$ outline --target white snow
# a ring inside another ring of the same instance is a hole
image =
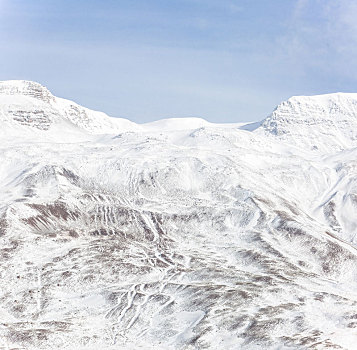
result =
[[[260,123],[214,124],[199,118],[168,119],[146,124],[138,124],[90,110],[55,96],[39,84],[26,81],[0,81],[0,279],[0,348],[63,349],[323,349],[334,346],[352,350],[357,342],[357,220],[357,94],[336,94],[294,97],[279,105],[273,113]]]

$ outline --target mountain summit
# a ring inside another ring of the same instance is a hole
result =
[[[312,150],[319,150],[326,152],[357,146],[357,94],[345,93],[336,93],[316,96],[303,96],[293,97],[279,105],[271,115],[263,121],[260,132],[290,143],[296,146]]]
[[[67,129],[74,126],[90,133],[106,133],[123,131],[127,131],[135,128],[135,124],[125,119],[111,118],[103,113],[90,110],[79,105],[71,101],[56,97],[51,94],[47,88],[37,83],[29,81],[4,81],[0,83],[0,106],[3,118],[9,123],[14,121],[16,125],[22,125],[31,127],[40,130],[45,130],[54,129],[58,132],[65,131],[60,129],[61,127]]]

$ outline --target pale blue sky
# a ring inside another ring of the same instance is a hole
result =
[[[49,88],[55,95],[73,100],[87,107],[103,111],[113,116],[126,117],[137,122],[143,122],[169,117],[199,116],[211,121],[224,122],[254,121],[264,118],[281,101],[293,95],[303,95],[342,91],[357,92],[357,1],[347,0],[125,0],[0,0],[0,80],[21,79],[38,81]]]

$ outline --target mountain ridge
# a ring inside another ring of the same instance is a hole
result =
[[[41,102],[40,104],[30,103],[25,111],[17,110],[12,107],[18,103],[24,105],[24,101],[17,101],[16,98],[7,102],[12,109],[3,111],[1,115],[12,115],[14,120],[19,123],[41,129],[48,130],[57,119],[62,119],[75,125],[80,129],[93,134],[112,134],[126,132],[150,132],[156,128],[167,132],[182,129],[195,129],[203,127],[236,128],[253,132],[258,135],[263,135],[282,142],[314,152],[333,152],[357,145],[357,120],[355,116],[357,112],[357,93],[337,93],[309,96],[294,96],[279,104],[270,115],[258,122],[236,123],[211,123],[201,118],[169,118],[143,124],[137,124],[126,119],[109,117],[104,113],[90,110],[71,101],[53,96],[50,91],[39,83],[28,81],[2,81],[0,85],[0,94],[2,105],[6,104],[6,96],[17,96],[21,99],[29,97]],[[324,135],[330,135],[330,141]]]

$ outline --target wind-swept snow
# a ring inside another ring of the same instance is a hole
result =
[[[357,94],[336,94],[312,97],[294,97],[278,106],[271,116],[256,124],[214,124],[198,118],[165,120],[139,125],[123,119],[116,119],[53,96],[47,89],[36,83],[23,81],[0,82],[0,261],[1,288],[0,293],[0,349],[243,349],[354,349],[357,339],[357,226],[356,145]]]

